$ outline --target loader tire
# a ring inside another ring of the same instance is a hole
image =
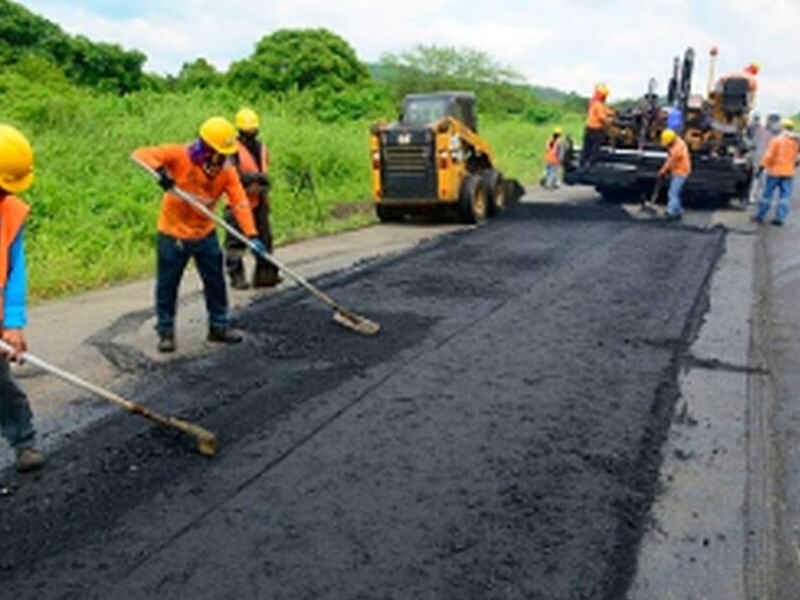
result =
[[[480,175],[467,175],[462,182],[459,199],[459,220],[464,223],[475,224],[481,223],[486,220],[487,212],[487,203],[482,180]]]
[[[482,172],[481,177],[486,198],[487,210],[488,216],[494,216],[502,212],[506,209],[506,197],[504,181],[501,173],[492,169],[487,169]]]

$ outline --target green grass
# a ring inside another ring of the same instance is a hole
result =
[[[4,119],[19,127],[31,139],[36,157],[36,183],[22,196],[33,209],[27,230],[26,249],[28,254],[30,295],[35,299],[60,296],[154,274],[155,265],[154,241],[161,194],[154,181],[129,160],[130,153],[139,146],[175,142],[188,142],[195,138],[199,123],[215,113],[232,119],[242,102],[226,89],[176,93],[143,92],[123,97],[91,92],[54,81],[47,87],[10,73],[1,73],[0,96],[4,107]],[[368,206],[371,193],[367,119],[331,124],[322,123],[309,115],[307,99],[297,97],[280,100],[265,96],[261,102],[249,103],[262,117],[262,136],[269,146],[273,230],[278,243],[360,226],[375,220]],[[483,120],[481,132],[493,145],[499,166],[508,177],[516,177],[524,182],[537,179],[542,168],[543,147],[553,125],[539,125],[495,118]],[[577,117],[560,124],[577,134]]]

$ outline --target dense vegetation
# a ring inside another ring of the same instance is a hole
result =
[[[392,118],[404,92],[447,88],[471,89],[478,93],[482,133],[492,142],[505,173],[528,182],[539,177],[542,146],[553,124],[560,124],[577,133],[584,99],[568,96],[547,102],[539,100],[517,74],[475,50],[422,46],[398,55],[388,55],[371,68],[361,62],[345,39],[327,30],[278,30],[262,37],[251,55],[233,63],[227,72],[219,72],[201,56],[185,63],[177,75],[164,77],[143,72],[144,54],[67,35],[56,25],[7,0],[0,0],[0,97],[4,110],[3,119],[19,127],[32,140],[36,154],[36,183],[24,196],[33,206],[27,235],[32,295],[45,297],[73,292],[153,272],[153,239],[160,196],[157,186],[127,159],[137,146],[192,140],[201,121],[216,113],[231,118],[242,105],[249,105],[262,115],[262,133],[270,148],[274,225],[279,242],[370,222],[374,218],[369,208],[370,185],[366,138],[370,122],[378,118]]]

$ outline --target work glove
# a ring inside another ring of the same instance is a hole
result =
[[[266,248],[262,240],[257,237],[250,237],[249,240],[251,245],[251,249],[256,256],[262,257],[266,252]]]
[[[170,176],[166,171],[165,167],[159,167],[156,171],[158,178],[158,185],[165,191],[169,191],[175,184],[174,180]]]

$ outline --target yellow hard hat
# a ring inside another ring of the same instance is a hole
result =
[[[26,137],[14,127],[4,124],[0,124],[0,188],[13,193],[21,192],[29,188],[34,179],[33,168],[33,151]]]
[[[781,121],[781,125],[784,129],[793,130],[795,126],[794,120],[789,118],[785,118]]]
[[[749,66],[753,73],[753,74],[757,74],[761,71],[761,66],[760,62],[752,62]]]
[[[237,152],[236,137],[236,131],[233,125],[225,118],[216,116],[208,119],[200,126],[199,133],[201,139],[218,152],[225,155],[231,155]]]
[[[554,134],[562,135],[563,133],[563,131],[561,127],[560,126],[556,126],[553,131]]]
[[[250,108],[243,108],[236,113],[235,121],[236,127],[240,130],[246,131],[249,130],[254,130],[259,128],[260,124],[258,115]]]
[[[605,84],[601,84],[597,89],[597,92],[604,97],[608,97],[610,93],[610,89]]]
[[[663,146],[667,146],[671,144],[676,138],[677,134],[674,130],[670,129],[666,129],[662,131],[660,139]]]

